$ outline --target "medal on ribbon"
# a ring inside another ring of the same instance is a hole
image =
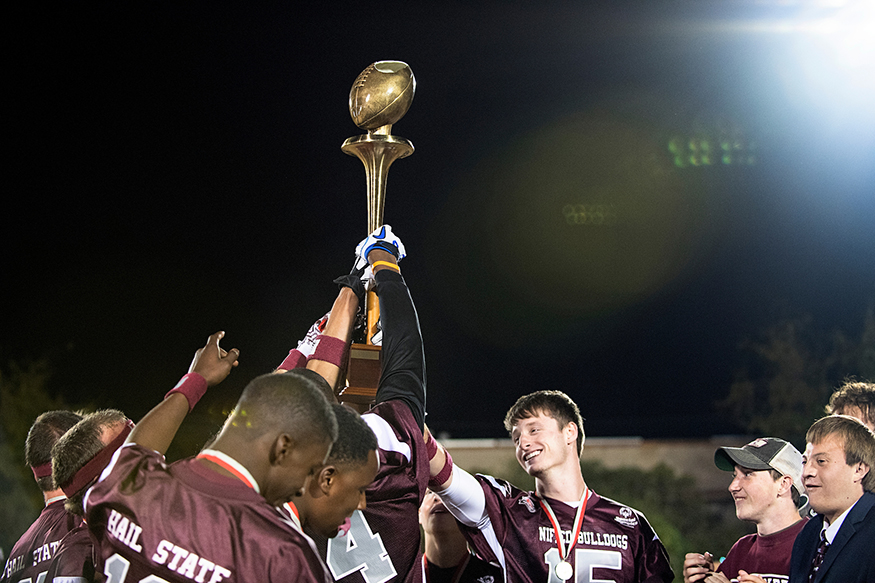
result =
[[[553,527],[559,553],[560,560],[554,569],[554,573],[560,580],[566,581],[572,578],[574,570],[569,560],[571,552],[577,541],[581,529],[585,514],[586,505],[590,495],[590,490],[586,488],[581,498],[579,506],[576,513],[572,530],[572,537],[566,550],[560,528],[559,522],[555,514],[546,499],[539,497],[539,502],[547,514]]]

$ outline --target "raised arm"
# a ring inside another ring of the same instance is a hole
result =
[[[360,297],[351,285],[357,283],[363,297],[364,289],[358,274],[352,274],[334,281],[341,286],[338,295],[332,307],[331,314],[321,335],[320,345],[327,349],[322,352],[318,346],[315,352],[307,361],[306,368],[318,373],[328,382],[332,389],[336,388],[344,370],[353,328],[360,304]]]
[[[164,454],[172,441],[183,420],[206,391],[208,387],[216,385],[226,378],[230,372],[238,363],[239,352],[236,348],[226,351],[218,345],[225,332],[216,332],[209,337],[205,346],[196,351],[188,372],[171,391],[166,394],[164,400],[147,413],[131,432],[127,439],[127,443],[136,443],[144,447]]]
[[[333,280],[340,288],[330,312],[311,326],[305,337],[274,372],[279,374],[304,366],[322,376],[334,391],[343,373],[349,346],[357,314],[364,295],[363,268],[348,275]]]
[[[483,528],[489,521],[484,492],[478,481],[469,473],[453,464],[452,458],[445,448],[437,442],[426,427],[424,431],[424,437],[430,462],[430,474],[429,489],[436,493],[457,520],[470,527]]]
[[[370,265],[374,272],[375,290],[379,298],[382,333],[382,357],[381,376],[376,398],[377,403],[396,399],[404,401],[409,407],[420,428],[424,427],[426,392],[426,378],[424,350],[418,318],[411,296],[398,266],[398,261],[405,256],[404,246],[387,225],[383,225],[358,245],[357,254]]]

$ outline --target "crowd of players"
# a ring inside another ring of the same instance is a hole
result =
[[[579,407],[561,391],[543,390],[520,397],[503,421],[515,444],[517,461],[535,481],[535,491],[522,491],[506,481],[461,470],[425,425],[426,391],[425,360],[417,314],[398,263],[405,255],[404,245],[385,225],[357,245],[354,272],[334,280],[340,288],[332,306],[276,370],[250,381],[217,436],[197,455],[168,465],[163,456],[184,419],[209,388],[221,382],[238,363],[239,350],[221,348],[222,331],[209,337],[178,384],[137,424],[115,409],[83,415],[66,411],[48,411],[34,421],[25,444],[26,457],[47,504],[39,517],[9,553],[0,583],[171,582],[214,583],[232,581],[495,583],[501,581],[551,583],[670,582],[674,577],[665,548],[642,512],[596,493],[585,481],[579,462],[585,439]],[[875,582],[875,422],[875,385],[854,382],[834,394],[825,417],[811,425],[804,455],[781,438],[763,437],[741,448],[722,447],[715,454],[716,467],[733,473],[730,487],[738,518],[755,523],[758,532],[738,540],[721,564],[709,553],[689,553],[684,564],[684,582]],[[381,374],[374,407],[360,413],[335,401],[353,333],[367,289],[379,296],[382,340]]]

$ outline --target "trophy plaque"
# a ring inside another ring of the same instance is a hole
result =
[[[394,161],[412,154],[415,149],[409,140],[391,134],[392,126],[406,114],[412,102],[415,91],[415,79],[412,71],[406,63],[398,61],[379,61],[368,66],[354,81],[349,98],[349,111],[354,123],[368,133],[348,138],[341,147],[344,153],[359,158],[365,167],[367,198],[368,234],[382,225],[388,170]],[[380,376],[380,347],[373,344],[379,325],[379,302],[375,293],[371,290],[366,294],[364,342],[353,342],[350,348],[346,385],[338,395],[340,401],[365,407],[374,403]]]

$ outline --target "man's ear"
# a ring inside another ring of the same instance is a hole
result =
[[[275,439],[272,445],[270,453],[270,465],[281,465],[291,454],[295,447],[295,442],[292,437],[285,433],[280,433]]]
[[[319,491],[326,496],[330,496],[331,491],[337,480],[337,470],[335,466],[331,465],[325,465],[319,472],[313,481],[318,483]]]
[[[579,428],[577,426],[575,422],[569,422],[565,427],[563,431],[566,437],[566,443],[572,445],[576,446]]]
[[[790,476],[782,475],[779,481],[780,483],[780,493],[783,495],[792,496],[793,480]]]
[[[858,462],[857,467],[854,472],[855,478],[859,478],[862,483],[863,480],[870,471],[870,467],[866,463],[862,462]]]

